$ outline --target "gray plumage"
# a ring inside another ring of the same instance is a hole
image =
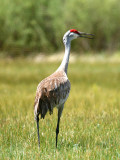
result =
[[[35,105],[34,103],[35,110],[34,112],[35,116],[35,120],[37,116],[41,115],[41,118],[44,118],[48,110],[49,110],[50,115],[53,111],[53,108],[56,107],[59,109],[59,106],[60,108],[62,104],[63,105],[68,97],[70,90],[70,83],[65,72],[62,70],[58,70],[60,71],[57,71],[50,76],[41,81],[38,86],[37,89],[35,100]]]

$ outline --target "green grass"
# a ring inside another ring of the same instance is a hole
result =
[[[9,61],[1,60],[0,63],[0,160],[17,160],[21,159],[28,160],[38,159],[42,160],[47,159],[69,160],[88,159],[92,160],[95,159],[107,160],[114,159],[120,159],[120,63],[106,63],[108,62],[86,63],[76,62],[69,65],[68,76],[71,82],[71,90],[70,95],[65,105],[63,113],[61,118],[59,138],[58,141],[58,149],[55,148],[55,132],[57,121],[57,109],[54,109],[53,115],[47,114],[44,120],[40,120],[40,130],[41,146],[40,151],[38,148],[36,124],[34,120],[33,107],[37,84],[41,80],[55,71],[59,65],[58,63],[41,63],[39,64],[21,59],[19,60]]]

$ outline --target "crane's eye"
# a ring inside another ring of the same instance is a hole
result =
[[[69,36],[73,36],[75,34],[72,32],[70,32]]]

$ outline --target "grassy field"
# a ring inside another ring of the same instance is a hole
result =
[[[31,62],[27,60],[20,59],[12,61],[0,60],[0,160],[22,160],[20,159],[28,160],[36,160],[38,159],[43,160],[47,159],[54,160],[52,159],[65,160],[76,160],[80,159],[91,160],[95,159],[98,160],[111,160],[120,159],[120,63],[96,62],[92,63],[80,62],[71,63],[69,66],[68,76],[71,82],[71,90],[70,95],[65,105],[61,119],[60,130],[58,141],[58,149],[55,148],[55,132],[57,121],[57,109],[54,109],[53,115],[47,114],[44,120],[40,120],[40,128],[41,146],[40,150],[38,149],[36,124],[34,120],[33,107],[37,84],[45,77],[54,72],[59,65],[59,63],[39,63]]]

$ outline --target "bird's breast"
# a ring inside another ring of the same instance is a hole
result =
[[[69,95],[70,89],[70,83],[68,79],[67,81],[63,83],[58,86],[57,87],[57,83],[55,88],[53,88],[55,89],[49,92],[50,97],[49,97],[52,104],[50,104],[54,106],[53,107],[57,106],[58,107],[62,104],[64,104],[67,99]]]

